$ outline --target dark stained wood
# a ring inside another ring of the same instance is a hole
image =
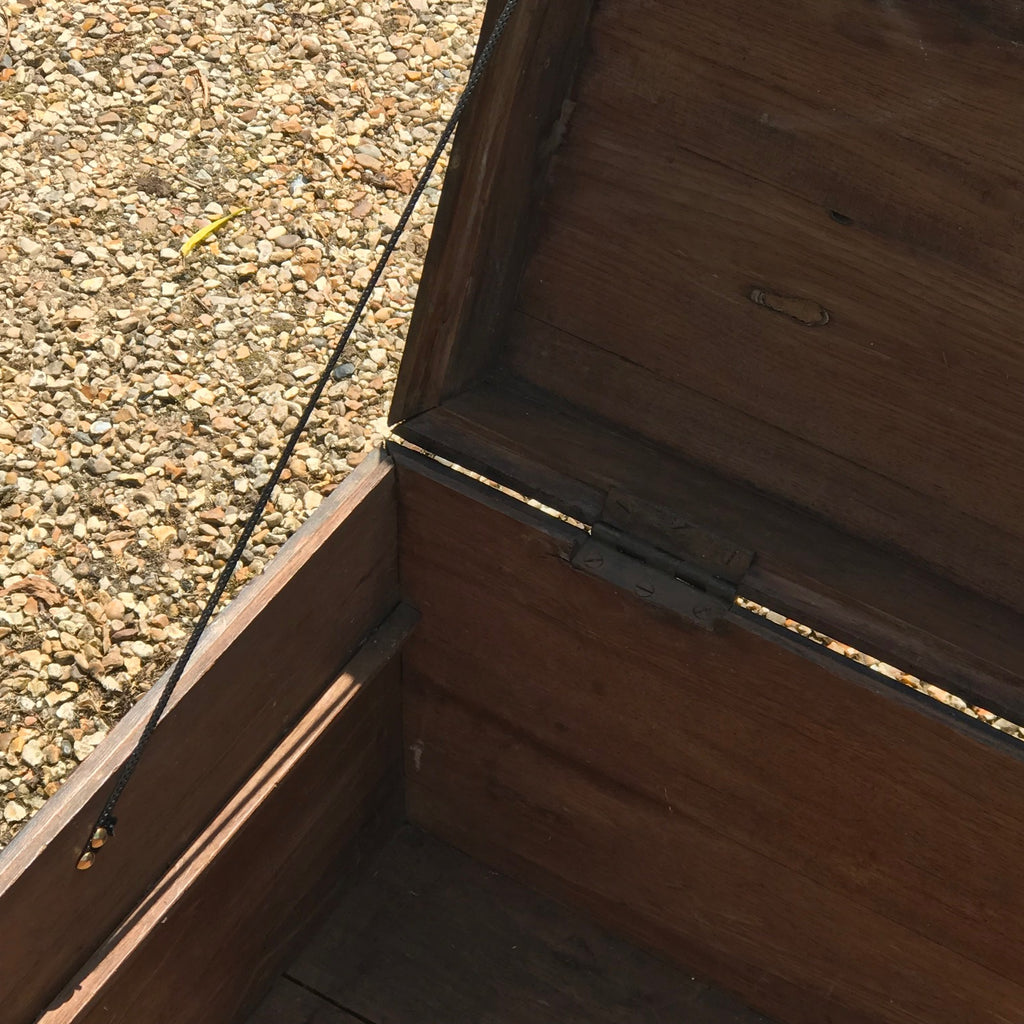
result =
[[[644,438],[826,520],[882,549],[897,551],[990,598],[1024,613],[1024,420],[1018,322],[1024,291],[1020,277],[1024,106],[1010,102],[1024,88],[1017,9],[998,0],[835,4],[796,0],[752,10],[739,0],[708,6],[607,0],[590,20],[580,75],[567,74],[534,103],[545,126],[555,117],[551,98],[573,88],[549,174],[553,187],[540,190],[533,159],[512,158],[513,146],[535,155],[538,135],[518,105],[524,88],[494,87],[461,130],[457,158],[473,169],[449,179],[442,229],[436,234],[393,419],[406,420],[471,386],[498,357],[519,376]],[[545,46],[569,32],[570,5],[549,5],[564,21],[527,60],[521,26],[500,74],[508,87],[514,60],[538,83],[549,73]],[[541,236],[527,260],[514,316],[507,301],[542,193]]]
[[[754,1007],[793,1024],[951,1024],[1015,1020],[1024,995],[1019,968],[1024,949],[1024,889],[1016,865],[1024,833],[1024,763],[1018,743],[995,736],[987,743],[885,692],[872,691],[837,657],[832,671],[737,625],[725,623],[709,634],[568,568],[566,524],[547,533],[399,465],[400,551],[404,591],[424,616],[404,655],[407,800],[412,818],[487,863],[591,911],[602,921],[741,993]]]
[[[594,0],[521,0],[456,136],[400,376],[390,415],[393,423],[437,405],[444,398],[462,389],[492,362],[517,287],[548,159],[559,143],[570,108],[566,104]],[[485,38],[504,0],[491,1],[481,38]]]
[[[436,1022],[486,1022],[506,1024],[770,1024],[735,1000],[620,940],[611,937],[584,918],[491,871],[419,830],[408,828],[399,833],[288,970],[287,976],[376,1024],[432,1024]],[[274,1024],[300,1024],[305,1018],[280,1016]]]
[[[942,534],[972,521],[967,541],[986,550],[971,582],[995,598],[1018,593],[1024,549],[1024,435],[1020,402],[1024,378],[1015,340],[1024,293],[1010,293],[958,267],[955,272],[918,252],[891,254],[891,247],[864,234],[843,233],[817,209],[781,190],[684,151],[677,138],[654,132],[665,144],[622,141],[627,124],[609,123],[603,108],[578,115],[562,158],[546,238],[527,271],[521,300],[522,310],[561,331],[560,343],[538,351],[535,331],[518,338],[533,381],[729,475],[738,476],[804,508],[816,508],[868,539],[883,543],[897,530],[901,547],[944,568]],[[750,300],[756,288],[812,301],[828,311],[829,323],[816,329]],[[663,397],[639,408],[634,396],[654,390]],[[825,488],[818,480],[845,477],[845,482]]]
[[[402,426],[402,435],[427,448],[522,492],[528,493],[586,523],[599,519],[607,491],[617,487],[670,508],[737,545],[756,552],[755,562],[740,584],[740,593],[1020,723],[1024,721],[1024,617],[891,553],[877,549],[787,505],[689,465],[544,394],[500,383],[484,385]]]
[[[247,1019],[246,1024],[366,1024],[335,1006],[324,999],[283,976],[253,1014]]]
[[[131,751],[158,694],[155,689],[141,701],[0,857],[0,920],[4,934],[18,938],[5,947],[0,993],[5,1024],[30,1024],[82,964],[144,896],[338,672],[361,641],[397,603],[394,479],[390,464],[375,457],[333,493],[307,525],[291,539],[263,576],[247,587],[219,617],[190,664],[165,715],[118,808],[119,824],[116,838],[102,850],[90,872],[75,871],[81,848],[117,771]]]
[[[868,232],[897,251],[939,256],[952,275],[961,266],[1019,291],[1022,244],[1019,230],[1024,204],[1018,185],[1023,158],[1024,109],[1006,99],[1020,94],[1024,81],[1019,55],[1021,16],[1016,4],[987,0],[969,4],[948,0],[919,4],[857,0],[839,5],[796,0],[756,7],[732,0],[708,8],[679,4],[654,5],[618,0],[603,6],[593,24],[591,70],[585,83],[585,102],[599,105],[610,123],[620,123],[654,107],[667,113],[664,133],[702,156],[779,186],[814,205],[823,219],[838,213],[834,234]]]
[[[222,1024],[251,1008],[277,970],[297,935],[304,934],[340,875],[354,874],[372,846],[396,827],[400,805],[401,715],[397,653],[415,623],[416,613],[401,605],[354,657],[342,673],[162,879],[159,885],[101,948],[40,1019],[40,1024],[110,1024],[142,1021]],[[365,828],[369,834],[353,857],[347,848]]]
[[[943,574],[963,582],[980,593],[1023,611],[1024,540],[965,512],[922,501],[921,494],[897,479],[885,476],[810,444],[794,433],[768,425],[694,389],[665,380],[662,375],[617,354],[602,351],[530,318],[519,318],[508,363],[525,381],[552,389],[559,397],[619,426],[666,445],[669,450],[787,502],[797,501],[800,507],[875,545],[927,563]],[[883,585],[879,584],[877,600],[884,601]]]
[[[613,0],[596,14],[570,131],[554,163],[541,242],[528,263],[517,307],[560,333],[548,344],[532,329],[516,330],[508,363],[529,380],[702,463],[817,513],[878,544],[892,543],[999,600],[1020,602],[1024,566],[1024,365],[1019,357],[1019,225],[1024,205],[1015,183],[1024,164],[1024,108],[1016,105],[1007,125],[1004,99],[1024,89],[1024,71],[1009,41],[1016,21],[1003,6],[936,3],[922,16],[915,5],[825,4],[796,0],[754,11],[738,1],[709,7]]]

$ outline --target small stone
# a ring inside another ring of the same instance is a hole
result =
[[[286,249],[292,249],[300,245],[302,241],[301,237],[295,234],[285,234],[276,237],[275,242],[278,247]]]
[[[74,328],[94,318],[96,314],[93,310],[86,306],[78,305],[73,305],[68,310],[65,316],[65,321],[70,327]]]
[[[17,244],[22,254],[30,258],[37,256],[43,251],[43,246],[31,239],[26,237],[20,237]]]
[[[21,651],[21,658],[29,667],[32,671],[37,672],[41,671],[44,663],[45,657],[41,650],[33,649]]]
[[[309,511],[313,511],[319,507],[323,500],[323,495],[316,491],[310,489],[303,497],[303,506]]]
[[[356,368],[352,363],[348,362],[338,364],[333,370],[332,375],[333,379],[338,381],[350,378],[355,374]]]
[[[356,153],[354,156],[354,161],[364,168],[374,173],[379,172],[383,166],[382,160],[375,156],[369,153]]]
[[[96,732],[75,741],[73,747],[74,754],[79,761],[85,760],[99,744],[104,739],[104,734]]]
[[[152,534],[157,543],[162,544],[177,536],[177,530],[174,526],[168,525],[158,525],[152,528]]]
[[[100,419],[93,422],[89,428],[89,433],[95,437],[101,436],[113,429],[113,424],[107,420]]]
[[[268,240],[273,241],[287,234],[288,233],[287,228],[282,225],[275,225],[268,229],[265,234],[265,238]]]
[[[99,291],[104,287],[105,279],[100,276],[84,279],[81,283],[82,290],[88,293],[95,293]]]
[[[4,820],[10,823],[23,821],[27,818],[28,812],[23,805],[15,801],[8,801],[4,807]]]
[[[25,743],[21,756],[22,761],[32,767],[36,767],[42,763],[45,757],[43,750],[37,739],[32,739]]]

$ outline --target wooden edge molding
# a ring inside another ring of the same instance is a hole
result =
[[[549,160],[565,132],[572,105],[569,98],[586,39],[593,0],[522,0],[466,113],[455,140],[403,362],[389,416],[393,424],[437,405],[446,396],[461,391],[492,362],[516,294],[545,182]],[[485,39],[505,0],[491,0],[481,37]]]
[[[652,500],[756,553],[752,567],[738,586],[740,594],[1014,721],[1024,723],[1024,616],[909,560],[883,550],[763,494],[671,456],[549,394],[504,376],[487,382],[400,426],[398,433],[407,440],[589,524],[599,519],[608,491],[615,489]]]
[[[89,1022],[182,1020],[224,1022],[261,995],[296,933],[308,926],[303,914],[275,912],[298,907],[330,888],[321,877],[334,866],[345,846],[383,805],[393,805],[400,790],[400,703],[396,657],[419,617],[408,605],[399,605],[286,737],[249,778],[193,844],[175,862],[156,887],[107,940],[40,1018],[40,1024],[82,1024]]]
[[[117,833],[87,873],[74,870],[83,842],[117,772],[131,752],[157,698],[159,684],[137,704],[0,856],[0,929],[18,939],[5,950],[0,992],[5,1024],[29,1024],[106,937],[150,889],[337,674],[360,643],[398,603],[395,478],[391,461],[377,452],[335,490],[284,547],[262,576],[248,585],[215,620],[188,667],[119,806]]]

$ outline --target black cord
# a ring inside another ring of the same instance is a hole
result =
[[[164,684],[158,701],[132,752],[125,762],[97,820],[79,862],[80,869],[91,866],[94,849],[98,849],[113,834],[116,818],[113,813],[185,669],[214,613],[310,418],[340,359],[376,286],[440,160],[471,97],[490,60],[519,0],[507,0],[486,42],[479,51],[467,83],[379,259],[368,283],[361,294],[343,332],[306,404],[296,425],[259,496],[188,640],[182,653]]]

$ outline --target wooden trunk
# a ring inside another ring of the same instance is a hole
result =
[[[757,602],[1017,722],[1024,722],[1024,367],[1018,335],[1024,19],[1013,4],[784,0],[778,5],[523,0],[458,134],[393,409],[397,439],[344,484],[220,618],[193,660],[119,809],[121,828],[88,873],[74,870],[83,839],[156,696],[148,695],[0,858],[1,1002],[5,1024],[131,1022],[385,1024],[578,1021],[821,1024],[1008,1024],[1024,1015],[1024,886],[1015,865],[1024,842],[1024,764],[1020,742],[748,609]]]

